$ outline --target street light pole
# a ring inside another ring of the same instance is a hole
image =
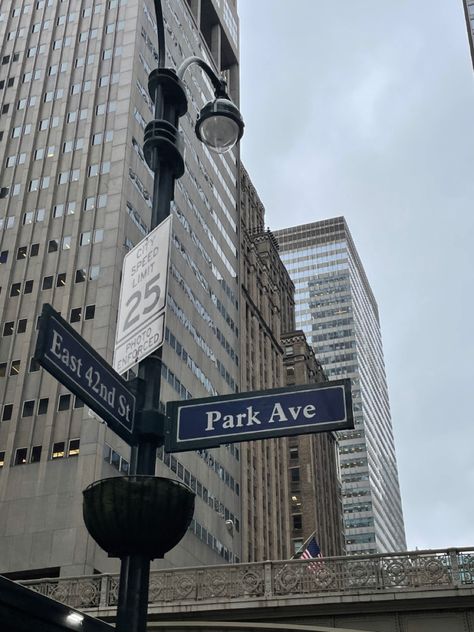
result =
[[[150,73],[148,87],[155,106],[155,118],[146,127],[144,137],[144,154],[148,165],[154,173],[154,181],[150,232],[169,216],[171,203],[174,198],[175,180],[184,174],[183,144],[178,130],[179,120],[187,111],[187,97],[182,80],[186,71],[192,64],[196,64],[207,74],[214,88],[215,100],[203,107],[196,124],[196,135],[212,150],[221,153],[233,147],[242,137],[244,124],[240,113],[227,94],[225,81],[217,76],[210,66],[198,57],[190,57],[183,62],[177,72],[165,67],[165,36],[161,0],[154,1],[157,24],[159,59],[157,68]],[[136,418],[137,446],[133,448],[130,467],[132,475],[155,476],[156,448],[164,443],[164,415],[159,411],[160,401],[162,357],[162,346],[140,364],[138,377],[133,386],[138,400],[138,413]],[[122,556],[116,628],[118,632],[146,632],[150,563],[150,557],[142,554]]]

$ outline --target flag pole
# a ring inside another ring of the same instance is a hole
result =
[[[316,529],[304,542],[300,547],[296,553],[289,559],[291,560],[298,559],[298,556],[305,550],[307,545],[312,538],[315,537],[316,531]]]

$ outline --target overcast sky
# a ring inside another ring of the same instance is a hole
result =
[[[408,545],[409,549],[474,545],[474,417],[472,404],[474,353],[473,337],[474,151],[474,75],[469,52],[461,0],[238,0],[241,35],[241,108],[247,125],[241,146],[243,159],[266,210],[266,223],[273,229],[345,215],[379,306]]]

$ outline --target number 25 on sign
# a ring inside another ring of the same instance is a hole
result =
[[[166,290],[169,261],[169,248],[171,229],[171,216],[156,228],[125,256],[123,265],[121,294],[119,307],[114,362],[114,368],[121,374],[162,345],[164,330],[164,316],[166,304]]]
[[[126,307],[125,318],[122,323],[123,329],[121,333],[126,334],[140,319],[141,315],[146,316],[147,314],[154,313],[156,309],[160,310],[158,303],[161,293],[161,289],[159,284],[160,272],[147,281],[144,288],[140,287],[130,295],[125,306]],[[153,262],[149,265],[153,266]]]

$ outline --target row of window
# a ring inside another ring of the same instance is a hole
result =
[[[46,209],[42,208],[38,208],[24,213],[22,220],[22,225],[28,225],[34,223],[39,223],[44,221],[46,216]],[[107,194],[102,194],[85,198],[83,204],[83,210],[88,211],[97,208],[102,208],[106,206],[107,202]],[[53,217],[58,218],[64,215],[74,215],[76,208],[76,202],[56,204],[53,208]],[[15,216],[8,216],[0,219],[0,230],[4,229],[7,230],[13,228],[15,224]],[[20,259],[25,257],[16,257]]]
[[[194,258],[188,254],[184,245],[180,241],[177,235],[173,233],[172,237],[175,248],[185,261],[194,274],[196,278],[201,285],[208,293],[213,303],[221,314],[232,331],[238,336],[239,332],[238,328],[228,312],[225,306],[216,295],[213,291],[205,276],[201,271]]]
[[[67,442],[58,442],[54,443],[51,450],[50,457],[52,460],[60,458],[78,456],[80,449],[80,439],[72,439]],[[18,448],[15,451],[12,466],[21,465],[31,463],[36,463],[41,460],[42,446],[38,445],[30,448],[26,447]],[[5,451],[0,451],[0,469],[5,465]]]
[[[228,487],[238,495],[240,495],[240,485],[233,477],[220,463],[209,450],[203,449],[196,452],[218,476]],[[237,460],[239,460],[239,449],[235,448],[236,452],[235,455]]]
[[[83,308],[83,307],[72,308],[70,312],[69,322],[74,323],[83,320],[92,320],[95,316],[95,305],[88,305]],[[12,336],[15,332],[15,321],[8,321],[4,323],[2,335],[4,337]],[[26,330],[28,319],[19,319],[16,326],[16,333],[19,334],[24,333]]]
[[[234,554],[226,547],[213,535],[203,526],[198,521],[193,518],[188,528],[193,533],[202,541],[208,545],[211,549],[215,551],[226,561],[236,563],[240,563],[240,558]]]
[[[204,321],[207,327],[213,332],[217,339],[233,361],[238,363],[237,356],[232,345],[231,345],[218,326],[213,321],[212,317],[198,298],[190,286],[176,267],[172,264],[170,268],[170,273],[176,280],[187,296],[190,302]],[[231,379],[230,374],[227,378]]]
[[[200,368],[196,362],[191,357],[182,345],[170,331],[166,326],[165,333],[165,340],[176,353],[180,359],[182,359],[193,373],[200,381],[209,394],[214,396],[218,394],[211,381]]]
[[[176,474],[178,478],[191,488],[199,497],[226,520],[231,520],[233,523],[237,532],[240,532],[240,520],[218,499],[186,468],[179,462],[174,455],[164,452],[163,447],[160,447],[157,452],[157,457]]]
[[[87,7],[83,9],[81,13],[82,17],[88,17],[94,14],[100,14],[105,5],[99,3],[94,5],[94,7]],[[32,6],[26,3],[23,7],[16,7],[11,10],[11,17],[13,18],[29,14]],[[54,0],[38,0],[34,3],[33,10],[39,10],[48,7],[54,6]],[[125,0],[111,0],[107,3],[108,9],[115,8],[118,6],[126,4]],[[0,13],[0,22],[4,20],[6,15],[5,13]],[[62,4],[66,0],[60,0]]]
[[[101,145],[105,142],[110,142],[113,138],[113,131],[109,131],[94,133],[90,138],[90,143],[92,146],[97,145]],[[62,153],[69,153],[78,150],[83,149],[84,145],[84,138],[77,138],[73,140],[64,141],[62,148]],[[6,168],[11,168],[25,163],[26,159],[26,152],[21,152],[21,153],[8,156],[5,161]],[[37,148],[34,153],[34,161],[39,160],[44,158],[46,152],[46,157],[53,157],[55,153],[55,146],[50,146],[46,148],[46,147]],[[72,115],[77,113],[68,113]],[[61,184],[61,179],[59,181]]]
[[[26,400],[24,401],[22,407],[21,418],[27,418],[36,415],[43,415],[47,414],[49,406],[49,398],[45,398]],[[59,396],[56,411],[61,412],[70,409],[73,402],[73,409],[81,408],[85,405],[79,398],[75,397],[74,400],[72,395],[68,393]],[[13,411],[13,403],[8,403],[3,405],[2,417],[2,421],[9,421],[12,419]],[[0,366],[0,372],[3,365],[6,367],[6,363],[2,363]],[[14,361],[19,365],[21,361]]]
[[[86,120],[89,116],[87,107],[83,109],[69,111],[66,115],[66,120],[67,124],[74,123],[79,120]],[[49,129],[58,127],[60,123],[60,116],[52,116],[39,121],[38,128],[39,131],[45,131]],[[115,101],[110,101],[96,105],[95,110],[95,115],[100,116],[109,113],[115,112],[117,105]],[[13,126],[11,133],[11,138],[17,138],[28,135],[32,133],[32,124],[28,123],[21,126]],[[74,84],[71,89],[71,94],[76,94],[90,90],[89,82],[84,82],[84,84]],[[33,105],[35,101],[36,97],[30,97],[28,101],[25,99],[19,99],[17,107],[18,111],[24,109],[28,104]],[[39,153],[35,153],[35,160],[44,157]],[[8,112],[9,104],[4,104],[3,109],[7,108],[3,113]],[[109,136],[108,140],[112,140],[111,132],[108,132]],[[47,157],[51,157],[54,153],[49,152]],[[108,79],[109,76],[105,76],[103,80]],[[97,141],[92,144],[99,144]]]

